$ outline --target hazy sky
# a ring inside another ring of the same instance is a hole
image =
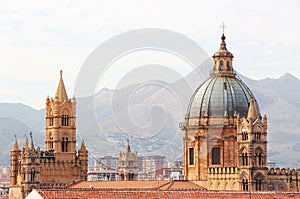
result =
[[[178,32],[187,36],[195,41],[211,56],[219,47],[221,31],[219,25],[224,21],[227,27],[225,31],[228,48],[234,55],[234,68],[239,72],[253,79],[261,79],[267,77],[277,78],[288,71],[300,79],[299,61],[300,43],[299,37],[300,33],[300,1],[296,0],[278,1],[274,0],[266,1],[255,0],[251,1],[177,1],[173,0],[167,1],[145,1],[141,0],[133,1],[129,0],[119,1],[108,0],[104,1],[27,1],[1,1],[0,12],[0,102],[20,102],[38,108],[43,108],[45,99],[47,95],[53,96],[59,77],[59,70],[63,69],[66,86],[69,94],[72,94],[75,80],[81,66],[89,54],[104,41],[123,32],[140,28],[162,28]],[[114,86],[108,81],[102,85],[109,86]],[[183,74],[189,71],[182,70]]]

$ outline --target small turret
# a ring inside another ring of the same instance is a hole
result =
[[[85,143],[83,139],[82,141],[80,150],[86,150]]]
[[[76,115],[76,99],[74,94],[71,100],[72,108],[72,110],[74,115]]]
[[[46,99],[46,104],[45,102],[46,106],[50,106],[49,105],[51,102],[49,96],[49,94]]]
[[[250,103],[247,116],[248,121],[252,121],[256,119],[258,115],[258,112],[255,104],[255,100],[253,96],[251,96]]]
[[[17,181],[18,167],[19,169],[18,164],[19,158],[21,151],[18,146],[18,143],[16,135],[15,136],[14,145],[12,150],[10,152],[10,186],[13,186],[17,184]]]
[[[126,153],[130,153],[131,151],[129,141],[129,139],[127,139],[126,149]]]
[[[86,148],[84,140],[82,140],[81,147],[78,151],[78,160],[79,158],[81,172],[80,173],[80,178],[86,180],[87,176],[88,164],[88,150]]]
[[[14,144],[13,151],[19,151],[18,143],[16,135],[15,134],[15,139]]]
[[[266,130],[267,128],[267,118],[266,113],[263,118],[263,123]]]
[[[24,146],[24,148],[28,148],[28,139],[26,135]]]
[[[76,98],[75,95],[73,95],[72,100],[72,102],[76,102]]]
[[[30,133],[30,138],[29,149],[33,150],[34,148],[33,140],[32,133],[31,131]]]

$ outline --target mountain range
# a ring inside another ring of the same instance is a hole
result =
[[[194,72],[175,82],[154,81],[134,84],[120,89],[110,89],[104,88],[98,92],[94,96],[77,98],[77,132],[78,140],[84,139],[91,159],[106,155],[117,156],[120,151],[124,150],[127,138],[129,138],[132,150],[144,155],[166,155],[168,160],[182,159],[182,135],[178,124],[184,121],[184,116],[192,93],[203,81],[210,71],[205,71],[202,78]],[[276,162],[277,166],[288,167],[299,167],[300,143],[300,99],[300,80],[287,72],[279,78],[275,79],[268,78],[257,81],[238,74],[239,78],[243,80],[253,92],[259,104],[261,113],[268,115],[268,159]],[[33,133],[35,145],[44,148],[45,124],[45,109],[37,110],[20,103],[0,103],[0,165],[9,165],[9,152],[13,145],[14,135],[18,136],[19,148],[23,146],[25,137],[29,136],[29,132]]]

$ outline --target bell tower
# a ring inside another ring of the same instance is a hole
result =
[[[76,101],[75,97],[69,100],[67,94],[62,76],[62,71],[60,71],[60,77],[59,81],[54,97],[55,99],[47,97],[46,102],[46,137],[45,141],[46,145],[46,151],[53,153],[58,160],[72,160],[76,152]]]
[[[88,151],[83,140],[80,149],[76,151],[76,98],[69,99],[67,94],[62,76],[62,71],[60,71],[60,76],[58,85],[55,93],[54,98],[47,97],[46,102],[46,139],[45,137],[46,150],[40,150],[40,147],[35,148],[33,141],[32,134],[30,134],[30,142],[26,137],[24,147],[20,150],[16,137],[15,139],[14,146],[10,154],[10,164],[11,168],[10,177],[10,185],[9,194],[11,199],[24,198],[29,194],[32,189],[38,188],[42,189],[47,188],[62,188],[75,181],[87,179],[88,163]]]

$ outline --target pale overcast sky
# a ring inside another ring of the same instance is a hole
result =
[[[177,1],[173,0],[167,1],[157,0],[148,1],[140,0],[134,1],[130,0],[120,1],[109,0],[103,1],[37,1],[28,0],[24,1],[1,1],[0,12],[0,102],[20,102],[39,109],[44,107],[45,99],[47,95],[53,96],[58,82],[60,68],[64,70],[64,78],[69,95],[72,94],[76,77],[81,66],[89,54],[104,41],[123,32],[141,28],[159,28],[171,30],[187,36],[195,41],[211,56],[219,47],[221,31],[219,25],[224,21],[227,26],[225,31],[228,48],[234,55],[234,66],[237,71],[253,79],[260,79],[268,77],[275,78],[289,72],[300,79],[299,59],[300,45],[300,11],[300,1],[296,0],[240,1],[202,1],[198,0],[190,1]],[[106,87],[111,83],[104,83]]]

